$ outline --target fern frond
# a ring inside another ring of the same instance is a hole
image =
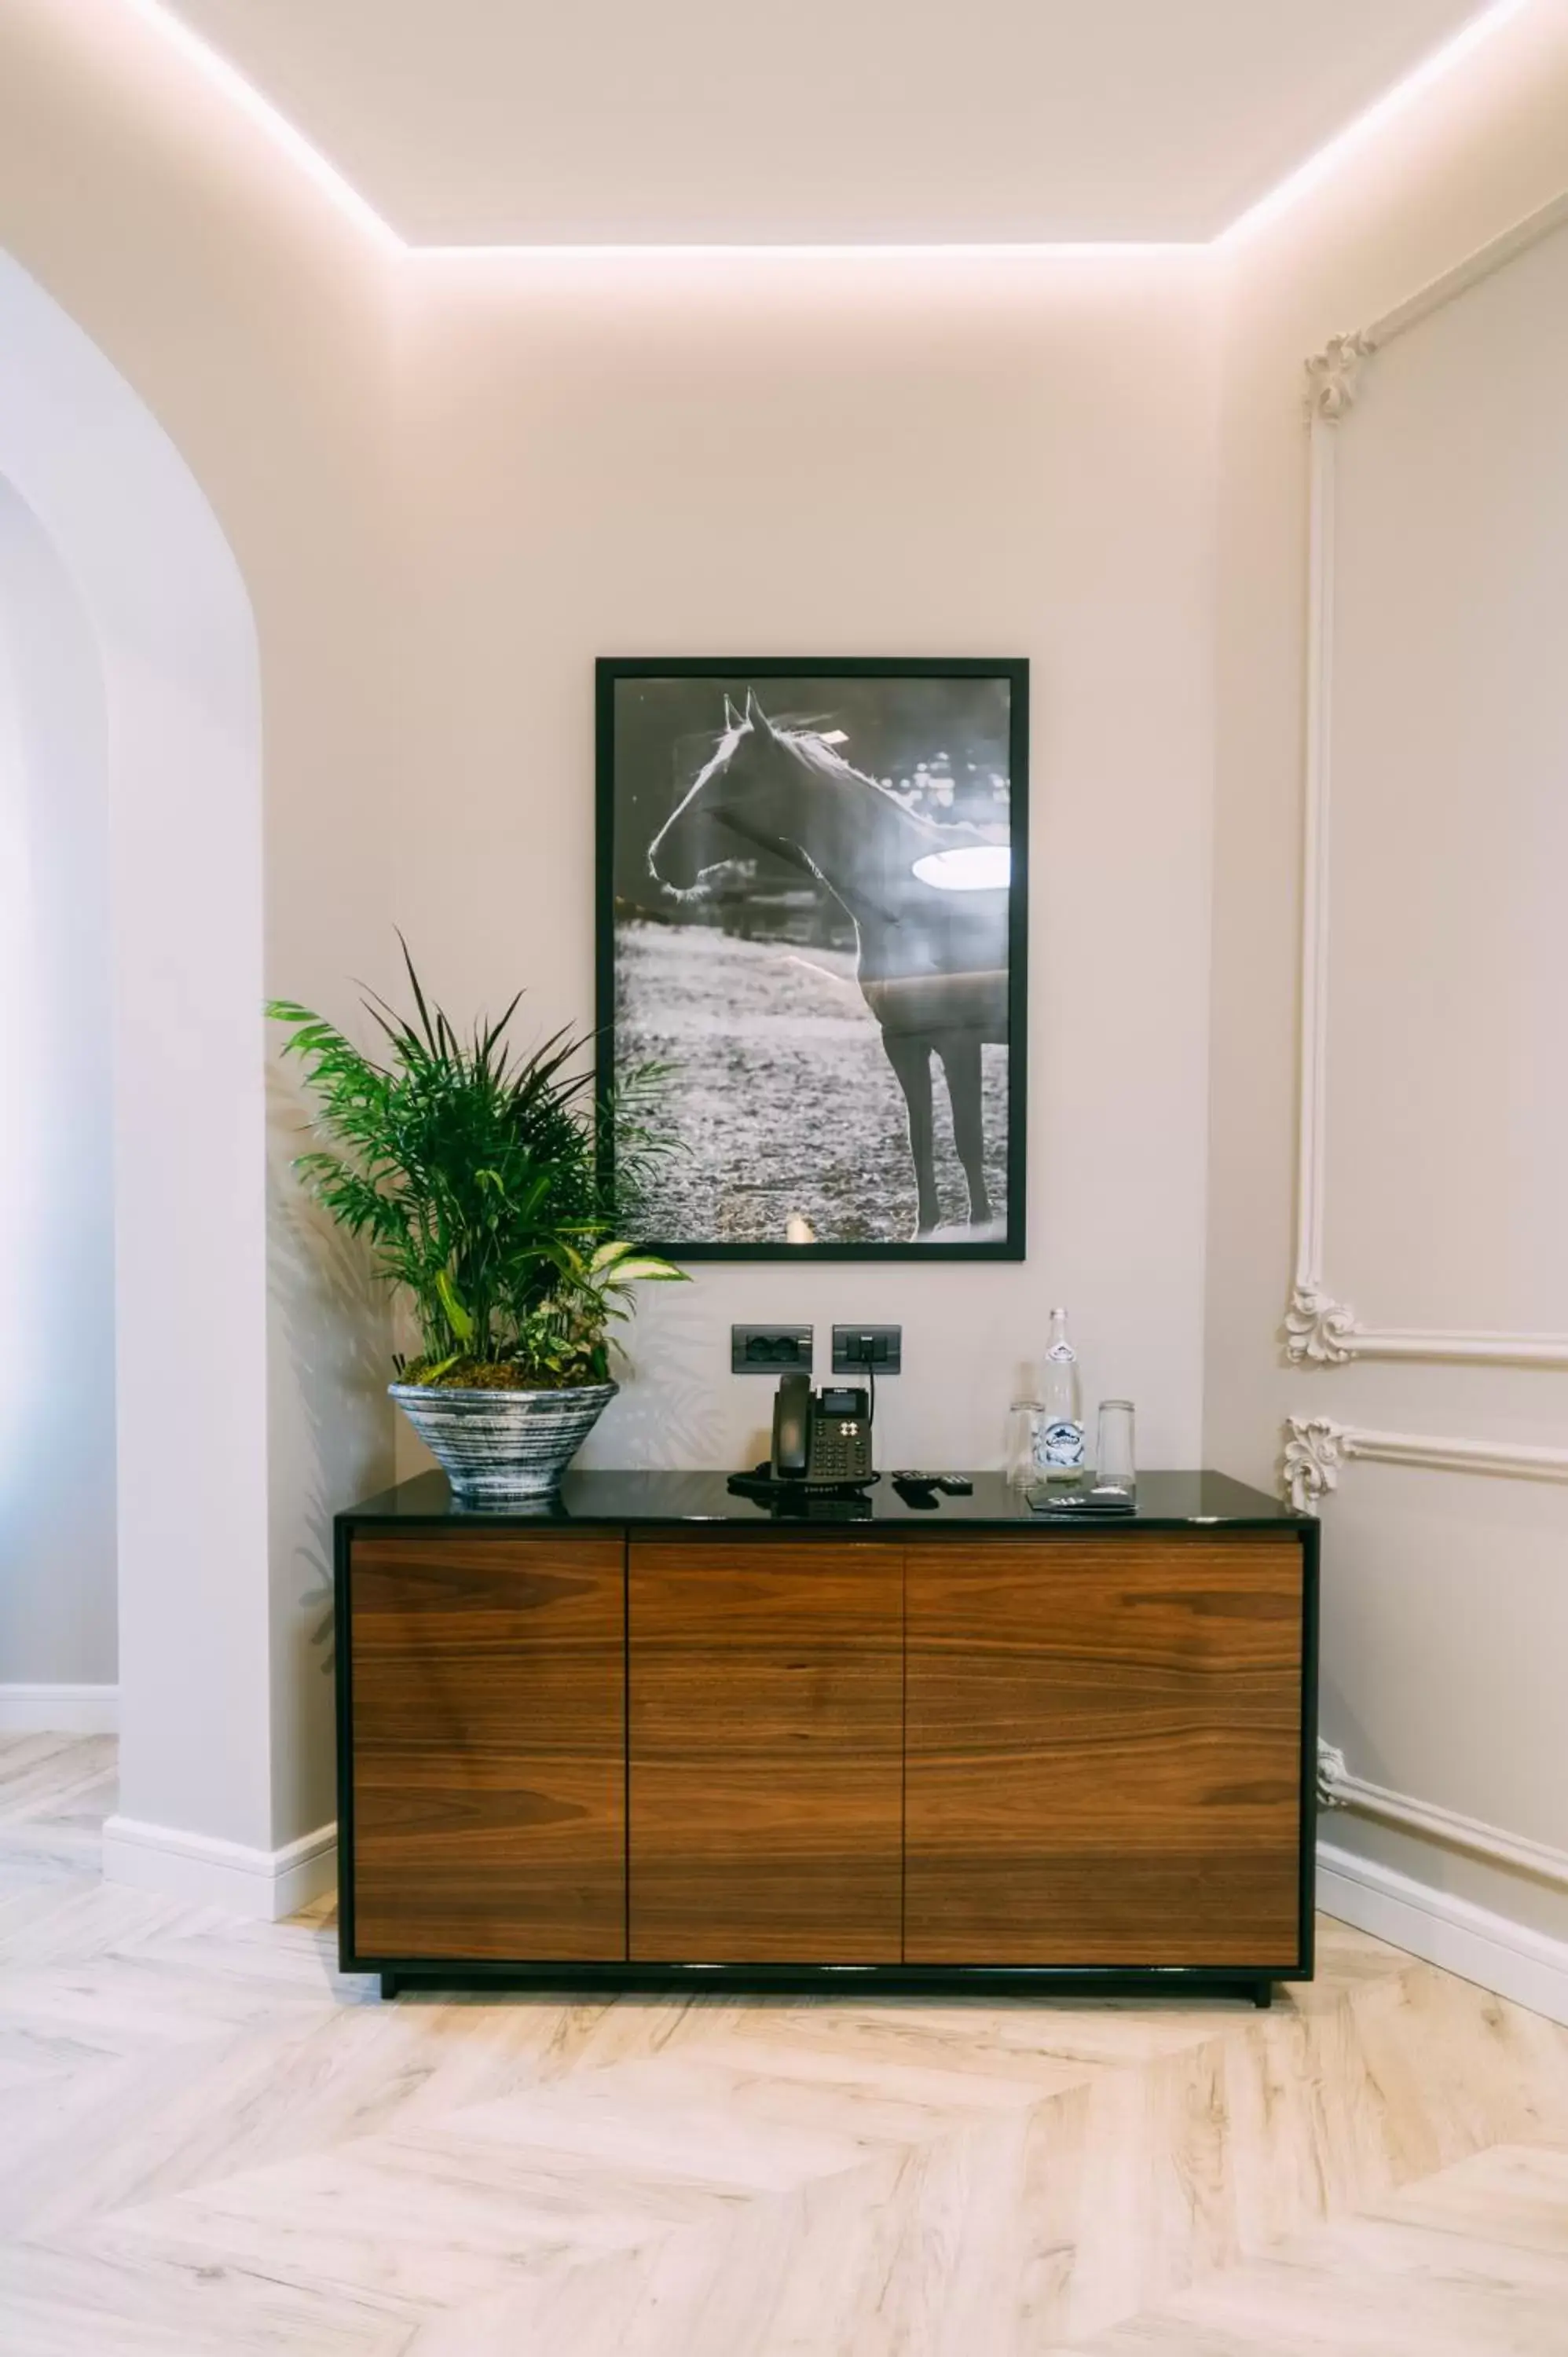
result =
[[[297,1057],[316,1103],[314,1125],[321,1144],[297,1157],[298,1176],[333,1219],[368,1246],[377,1275],[409,1297],[424,1339],[424,1380],[450,1365],[495,1353],[536,1369],[542,1382],[598,1380],[607,1369],[607,1327],[626,1315],[631,1286],[682,1274],[617,1237],[618,1219],[596,1140],[593,1082],[581,1036],[564,1027],[525,1054],[515,1051],[507,1035],[522,995],[515,995],[497,1019],[480,1017],[462,1038],[442,1007],[427,995],[402,934],[398,935],[415,1011],[411,1019],[372,990],[361,1001],[384,1046],[379,1062],[317,1012],[287,998],[269,1001],[267,1014],[285,1028],[285,1052]],[[659,1135],[657,1068],[649,1067],[624,1091],[624,1168],[631,1180],[671,1147]]]

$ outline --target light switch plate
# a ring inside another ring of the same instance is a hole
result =
[[[901,1325],[876,1325],[868,1323],[864,1325],[840,1324],[833,1325],[832,1371],[836,1375],[862,1372],[869,1363],[878,1377],[901,1372]]]

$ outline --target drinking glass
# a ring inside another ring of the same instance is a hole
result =
[[[1006,1477],[1010,1487],[1027,1490],[1038,1480],[1035,1450],[1044,1407],[1036,1398],[1015,1399],[1010,1407],[1005,1455]]]
[[[1107,1399],[1100,1404],[1095,1480],[1098,1487],[1114,1489],[1131,1496],[1135,1493],[1134,1423],[1133,1404],[1126,1399]]]

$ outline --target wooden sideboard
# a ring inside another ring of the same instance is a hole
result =
[[[779,1518],[706,1474],[572,1475],[551,1510],[458,1510],[439,1475],[424,1476],[338,1518],[341,1964],[400,1983],[499,1980],[560,1986],[1108,1986],[1268,1992],[1273,1980],[1311,1976],[1317,1523],[1212,1473],[1144,1476],[1135,1518],[1090,1528],[1037,1516],[996,1477],[976,1476],[974,1496],[917,1512],[882,1483],[855,1513]]]

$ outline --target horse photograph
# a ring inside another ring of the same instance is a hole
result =
[[[670,1150],[642,1159],[650,1175],[632,1211],[640,1241],[685,1257],[1023,1257],[1022,1030],[1025,1006],[1027,667],[1023,662],[603,661],[598,665],[599,1055],[611,1116],[651,1120]]]

